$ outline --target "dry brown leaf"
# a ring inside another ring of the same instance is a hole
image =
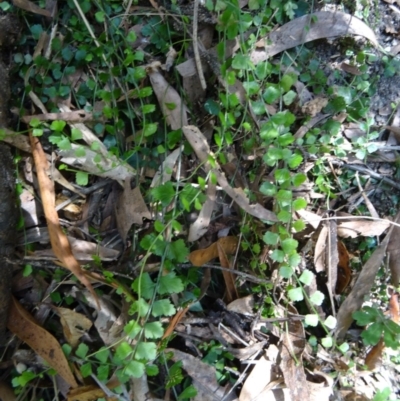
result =
[[[375,250],[363,267],[354,286],[340,307],[337,316],[337,332],[336,334],[338,338],[343,338],[345,335],[353,320],[352,314],[361,308],[365,296],[369,294],[374,283],[376,274],[385,256],[387,247],[392,234],[393,226],[392,226],[381,243]],[[399,223],[400,217],[400,211],[396,217],[395,221]]]
[[[167,338],[172,334],[176,327],[185,315],[189,309],[190,305],[178,311],[171,319],[162,337],[162,341],[163,340]]]
[[[374,346],[373,346],[366,356],[365,360],[365,364],[368,368],[368,369],[372,371],[381,366],[382,362],[382,357],[385,346],[383,339],[382,339]]]
[[[338,241],[339,264],[338,265],[338,274],[336,288],[336,294],[342,294],[349,284],[352,276],[350,266],[350,261],[349,254],[346,247],[342,241]]]
[[[320,11],[312,14],[303,16],[295,19],[273,31],[266,37],[256,43],[257,49],[253,50],[250,55],[251,61],[256,64],[265,60],[283,51],[305,43],[319,39],[345,36],[346,35],[357,35],[365,37],[370,40],[373,45],[377,47],[379,46],[377,39],[373,31],[363,22],[359,19],[349,14],[336,11]]]
[[[382,363],[382,357],[385,346],[383,338],[381,338],[379,342],[374,346],[371,349],[368,353],[365,359],[365,364],[368,368],[368,369],[372,371],[380,367]],[[389,303],[389,309],[391,320],[397,324],[399,323],[400,317],[398,297],[398,294],[394,293],[391,296]],[[393,231],[392,236],[395,235]]]
[[[231,264],[227,256],[227,252],[224,251],[227,247],[228,251],[232,251],[233,245],[228,243],[233,241],[226,240],[229,238],[237,239],[234,237],[227,237],[221,238],[217,241],[217,245],[218,255],[220,262],[221,266],[227,268],[232,268]],[[237,289],[235,284],[235,280],[234,276],[229,272],[224,270],[222,271],[226,288],[226,292],[225,299],[227,303],[231,302],[239,297]],[[221,240],[225,240],[224,242]],[[238,243],[238,241],[235,242]]]
[[[396,323],[397,324],[399,324],[400,318],[400,311],[398,298],[398,294],[394,293],[391,296],[389,303],[389,308],[390,314],[392,321]]]
[[[108,397],[102,389],[95,385],[90,385],[86,386],[83,386],[72,390],[68,393],[67,397],[67,401],[95,401],[101,398],[106,398],[107,401],[117,401],[120,399],[117,397]],[[117,379],[111,379],[110,382],[105,385],[110,390],[120,385]]]
[[[147,68],[147,72],[150,78],[151,83],[165,118],[167,122],[173,130],[179,129],[188,124],[187,117],[187,108],[177,91],[166,81],[164,77],[159,71],[161,64],[157,62],[151,65]]]
[[[2,380],[0,380],[0,400],[3,401],[15,401],[17,400],[17,396],[15,394],[13,390],[9,384]]]
[[[76,388],[78,385],[69,367],[68,362],[64,354],[58,341],[48,332],[39,325],[34,319],[19,303],[13,296],[12,300],[7,328],[14,334],[18,336],[21,340],[25,342],[40,356],[73,388]]]
[[[235,253],[239,242],[237,237],[230,236],[221,238],[205,249],[201,249],[194,251],[189,254],[189,261],[195,266],[202,266],[210,261],[215,258],[219,256],[218,246],[220,246],[223,250],[226,255],[231,255]]]
[[[289,390],[291,398],[291,401],[303,401],[308,399],[309,391],[307,384],[306,376],[302,362],[302,356],[306,344],[304,328],[302,322],[299,320],[290,319],[287,324],[287,329],[282,332],[280,348],[280,368],[284,377],[285,383]],[[297,311],[292,307],[290,307],[292,313],[297,315]]]
[[[391,281],[396,288],[399,284],[400,278],[400,249],[399,245],[400,231],[400,227],[396,226],[393,229],[393,233],[391,238],[389,242],[387,250],[388,254],[389,267],[391,272]],[[394,220],[399,224],[399,219]]]
[[[272,212],[266,209],[258,203],[252,205],[242,188],[232,188],[228,182],[218,163],[215,161],[216,168],[212,168],[208,160],[208,157],[213,156],[206,139],[200,130],[194,126],[184,126],[182,129],[185,136],[194,150],[197,156],[203,164],[205,169],[207,172],[212,171],[215,175],[219,184],[226,193],[246,212],[262,220],[271,221],[278,221],[276,215]]]
[[[79,339],[91,328],[92,322],[85,316],[72,310],[65,308],[58,307],[54,307],[55,310],[60,317],[60,321],[63,328],[64,336],[67,341],[73,348],[77,347],[79,343]]]
[[[115,210],[118,230],[124,243],[126,243],[126,238],[128,233],[131,228],[132,224],[141,225],[143,224],[143,218],[151,219],[151,215],[145,203],[140,191],[140,187],[131,188],[131,179],[126,179],[124,183],[124,190],[121,192],[117,202]]]
[[[70,245],[66,236],[60,227],[58,215],[55,209],[55,195],[54,182],[48,177],[47,172],[49,167],[47,159],[42,147],[38,138],[34,137],[30,131],[30,141],[35,163],[40,190],[43,207],[47,223],[52,248],[54,253],[63,265],[74,274],[87,289],[91,292],[98,303],[98,299],[90,282],[84,273],[75,257],[73,256]]]
[[[328,103],[328,99],[323,97],[317,97],[307,102],[303,105],[301,109],[303,113],[312,116],[310,117],[315,117]]]
[[[355,75],[361,75],[362,73],[358,67],[354,65],[349,64],[344,62],[343,61],[340,65],[340,69],[350,74]]]
[[[6,128],[2,128],[2,132],[3,131],[5,135],[1,140],[27,153],[31,153],[31,146],[30,148],[29,138],[25,135],[19,134],[10,130]]]
[[[41,8],[32,2],[28,0],[13,0],[13,5],[22,9],[29,12],[47,17],[51,17],[52,16],[50,12],[48,10],[44,9]]]

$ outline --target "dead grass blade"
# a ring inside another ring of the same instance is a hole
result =
[[[47,159],[39,140],[30,133],[30,139],[32,151],[35,163],[40,190],[42,202],[47,224],[52,248],[55,255],[66,268],[71,271],[92,294],[99,305],[97,296],[90,282],[84,273],[75,257],[73,256],[69,242],[65,234],[61,229],[57,212],[55,208],[55,195],[54,182],[48,177],[47,173],[49,166]]]
[[[232,188],[229,184],[224,174],[216,161],[214,162],[215,166],[214,170],[208,160],[208,156],[213,156],[206,139],[200,130],[194,126],[184,126],[182,129],[185,136],[194,150],[197,156],[203,164],[205,169],[207,172],[212,171],[215,175],[219,184],[228,195],[246,212],[262,220],[278,222],[276,215],[272,212],[266,209],[258,203],[250,205],[250,202],[242,188]]]
[[[303,16],[295,19],[273,31],[266,37],[256,43],[257,49],[253,50],[250,55],[251,61],[256,64],[265,60],[283,51],[305,43],[319,39],[345,36],[350,35],[358,35],[367,38],[374,46],[379,47],[378,41],[373,31],[363,22],[359,19],[349,14],[335,11],[321,11],[312,14]]]
[[[21,340],[25,342],[40,356],[73,388],[79,387],[71,371],[65,356],[58,341],[48,332],[39,325],[33,318],[19,303],[13,296],[11,305],[8,323],[8,327],[11,332],[18,336]]]

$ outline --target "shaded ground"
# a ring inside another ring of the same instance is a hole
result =
[[[354,62],[356,53],[366,45],[365,39],[310,42],[301,53],[291,49],[276,62],[253,72],[244,56],[235,58],[236,88],[231,74],[224,76],[216,52],[203,53],[207,90],[202,89],[197,74],[185,76],[181,69],[162,67],[170,42],[178,49],[180,64],[195,53],[184,45],[190,41],[192,8],[182,11],[132,7],[121,34],[112,22],[124,13],[120,10],[105,24],[103,12],[83,4],[100,44],[94,44],[75,6],[63,5],[58,35],[48,34],[49,21],[34,19],[25,33],[28,44],[14,60],[15,76],[24,74],[29,86],[23,104],[16,100],[21,120],[39,140],[32,150],[25,134],[8,138],[22,153],[18,178],[26,185],[20,198],[26,226],[17,241],[26,280],[16,271],[14,285],[19,307],[14,308],[10,330],[27,344],[11,343],[3,365],[17,392],[30,397],[39,388],[41,399],[53,399],[54,391],[75,400],[114,396],[118,390],[120,399],[143,401],[165,398],[175,399],[186,390],[194,400],[225,399],[248,401],[265,389],[283,392],[273,384],[284,383],[293,400],[328,400],[330,395],[353,400],[358,390],[368,400],[381,391],[397,391],[397,358],[385,352],[382,340],[367,353],[357,325],[352,325],[354,308],[346,308],[346,300],[352,299],[359,309],[366,294],[376,310],[396,318],[397,293],[380,267],[386,250],[376,247],[389,228],[388,218],[363,224],[355,217],[347,226],[340,220],[315,226],[315,221],[330,216],[394,215],[398,208],[396,147],[357,158],[343,153],[344,141],[364,151],[372,141],[385,140],[389,133],[382,126],[378,137],[368,138],[366,130],[360,128],[366,117],[360,114],[352,127],[351,107],[336,95],[336,87],[355,98],[373,102],[369,112],[379,124],[400,126],[382,110],[399,97],[398,76],[378,78],[392,73],[396,61]],[[13,166],[8,147],[0,148],[0,178],[5,180],[0,200],[0,242],[5,254],[12,253],[14,229]],[[9,92],[6,65],[0,63],[0,127],[7,126]],[[214,19],[202,11],[199,20],[208,47],[218,44]],[[330,334],[336,319],[349,348],[332,348]],[[356,281],[369,259],[374,261],[374,275]],[[337,285],[332,287],[327,267],[337,259]],[[396,261],[396,232],[384,241]],[[316,59],[321,66],[321,81],[305,75],[314,69]],[[10,288],[8,268],[2,278],[5,304]],[[377,88],[357,87],[368,82],[360,68],[366,68]],[[355,67],[347,71],[333,65],[332,58]],[[398,24],[397,17],[386,16],[382,28]],[[56,386],[42,358],[58,373]],[[314,117],[323,118],[301,134],[301,129]],[[20,373],[8,367],[13,357],[22,366]],[[379,40],[394,46],[397,42],[381,32]],[[365,363],[372,372],[360,379],[360,371]],[[316,101],[307,107],[301,96],[305,94]],[[66,269],[60,269],[57,259],[80,279],[74,280]],[[242,23],[257,17],[246,10]],[[30,310],[38,323],[31,321],[21,305]],[[331,234],[321,242],[323,225]],[[14,94],[21,90],[21,84],[15,81]],[[391,331],[385,340],[396,342]],[[229,36],[229,24],[220,31]],[[184,99],[192,106],[187,114]],[[361,168],[356,176],[353,161]],[[256,97],[266,91],[262,102]],[[361,136],[369,142],[356,143]],[[5,23],[15,31],[15,23]],[[313,152],[312,144],[322,147]]]

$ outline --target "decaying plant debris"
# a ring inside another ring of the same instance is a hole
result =
[[[315,10],[311,5],[286,1],[274,6],[249,1],[191,4],[150,1],[145,3],[102,1],[39,2],[22,0],[0,3],[4,13],[0,17],[0,207],[0,258],[4,269],[0,277],[0,335],[4,334],[9,304],[12,299],[7,332],[0,345],[5,347],[1,366],[6,380],[0,388],[0,399],[16,399],[7,383],[11,383],[19,399],[114,400],[289,400],[370,399],[398,391],[398,360],[391,352],[398,348],[399,326],[397,235],[399,228],[398,137],[400,92],[383,105],[374,100],[380,80],[374,69],[396,81],[397,59],[388,57],[388,37],[371,29],[369,7],[355,12],[331,6]]]

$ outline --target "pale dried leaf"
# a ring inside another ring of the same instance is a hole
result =
[[[159,64],[154,63],[153,65],[149,66],[147,70],[154,92],[156,95],[164,116],[167,122],[173,130],[179,129],[188,124],[187,116],[188,110],[177,91],[167,82],[162,74],[158,71]]]
[[[327,226],[324,225],[321,230],[319,234],[315,248],[314,255],[314,264],[316,272],[322,272],[326,270],[326,250],[325,252],[328,234],[328,230]]]
[[[99,299],[100,307],[94,325],[98,332],[102,340],[107,347],[113,344],[120,340],[123,332],[123,328],[126,323],[122,316],[118,316],[115,307],[112,302],[104,297]],[[81,300],[83,297],[90,307],[96,308],[96,302],[92,295],[87,290],[79,291],[76,287],[72,287],[72,289],[66,294]]]
[[[378,236],[382,234],[390,225],[390,221],[386,220],[370,220],[356,219],[352,220],[346,220],[339,222],[337,228],[337,232],[338,236],[345,238],[356,238],[359,236]]]
[[[312,373],[308,371],[307,378],[307,384],[310,392],[309,401],[329,401],[331,396],[333,393],[333,388],[334,382],[332,378],[328,375],[322,372],[314,370]]]
[[[274,365],[271,361],[267,360],[266,356],[262,356],[259,360],[257,360],[253,369],[249,375],[244,383],[239,397],[239,401],[244,401],[261,400],[260,396],[265,388],[272,380],[276,380],[275,375],[273,372]],[[263,396],[267,395],[264,392]]]
[[[128,163],[124,162],[113,155],[104,156],[94,151],[87,147],[83,147],[85,151],[85,156],[76,157],[76,151],[82,147],[81,145],[71,144],[72,149],[68,150],[59,150],[58,152],[61,157],[62,162],[80,170],[102,177],[114,179],[122,184],[127,178],[131,179],[136,176],[136,172]],[[96,164],[95,160],[96,155],[100,157],[100,161]]]
[[[227,310],[237,313],[239,313],[248,316],[252,316],[254,315],[253,311],[254,305],[254,296],[251,294],[247,296],[237,299],[233,301],[227,305]]]
[[[295,212],[303,219],[303,220],[309,224],[315,229],[317,229],[322,219],[322,217],[315,213],[302,209]]]
[[[96,134],[93,133],[85,124],[81,123],[69,123],[70,127],[79,130],[82,134],[82,139],[90,146],[96,144],[98,150],[103,156],[107,157],[109,156],[108,151],[106,147]],[[64,113],[70,113],[73,111],[69,107],[64,104],[58,104],[59,109]]]
[[[152,188],[159,186],[165,183],[171,179],[172,174],[174,166],[176,162],[183,150],[183,145],[176,149],[167,156],[157,171],[153,178],[152,182],[150,186]]]
[[[216,185],[212,183],[212,179],[209,179],[207,188],[206,193],[207,198],[203,205],[195,222],[191,224],[189,230],[188,241],[196,241],[201,237],[208,231],[211,218],[214,209],[216,198]]]
[[[151,219],[151,215],[145,203],[140,191],[140,187],[131,188],[131,183],[130,179],[126,179],[124,183],[124,190],[120,194],[118,198],[115,210],[118,230],[125,244],[127,235],[132,225],[132,224],[141,225],[143,224],[143,218]]]
[[[333,315],[335,315],[335,306],[333,296],[335,294],[337,281],[338,271],[339,257],[338,250],[337,227],[337,221],[335,218],[331,218],[324,223],[328,229],[327,243],[325,257],[325,262],[327,269],[328,283],[327,283],[329,295],[330,295],[332,309],[333,311]],[[336,213],[329,211],[327,214],[331,217],[335,217]]]
[[[319,39],[338,37],[349,35],[357,35],[365,37],[375,46],[379,46],[377,39],[373,31],[363,22],[359,19],[349,14],[336,11],[322,11],[303,16],[295,19],[273,31],[266,37],[256,43],[257,48],[250,53],[250,58],[253,63],[257,64],[283,51],[305,43]]]
[[[105,247],[95,243],[78,239],[70,236],[67,237],[71,245],[72,251],[77,259],[84,261],[93,261],[93,256],[97,256],[103,261],[110,261],[114,260],[118,257],[119,253],[117,250]]]
[[[75,110],[75,111],[56,113],[51,113],[30,115],[22,116],[21,119],[24,123],[28,124],[33,119],[43,121],[50,121],[61,120],[72,123],[82,123],[87,121],[91,122],[95,120],[94,119],[93,113],[82,110]],[[101,121],[101,119],[96,119],[96,121]]]

